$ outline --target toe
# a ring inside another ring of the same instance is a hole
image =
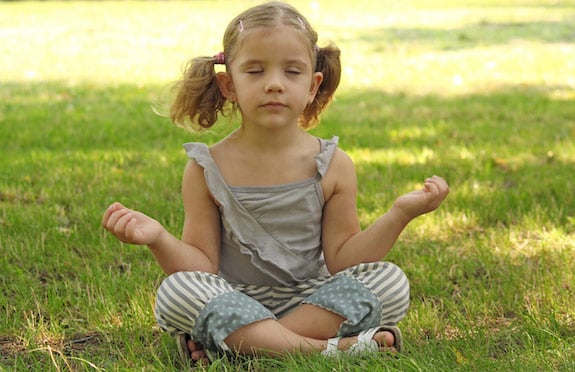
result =
[[[393,334],[393,333],[386,331],[377,332],[375,336],[374,334],[374,339],[384,350],[388,350],[394,346],[395,342],[395,338]]]
[[[208,359],[204,351],[202,350],[200,351],[196,351],[191,353],[191,357],[193,361],[198,362],[205,363],[203,362],[208,362]]]
[[[194,342],[193,340],[188,340],[187,346],[188,346],[192,360],[196,362],[207,362],[208,360],[207,356],[201,343]]]
[[[191,353],[197,351],[203,350],[203,346],[201,344],[190,339],[190,340],[187,341],[187,345],[189,350]]]

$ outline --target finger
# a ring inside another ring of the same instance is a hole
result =
[[[117,234],[121,234],[128,237],[129,233],[130,224],[133,226],[136,221],[132,211],[130,210],[126,210],[128,211],[123,211],[123,213],[117,220],[114,226],[114,232]]]
[[[425,191],[426,191],[433,194],[438,194],[439,192],[439,188],[434,179],[433,178],[429,178],[424,181]]]
[[[129,219],[124,228],[126,239],[133,241],[137,239],[138,232],[137,227],[137,218],[132,215],[130,215],[131,218]]]
[[[432,194],[434,199],[434,203],[439,206],[447,196],[449,192],[449,188],[446,181],[442,178],[438,176],[433,176],[430,180],[429,178],[430,187],[433,191]]]
[[[448,182],[447,184],[446,180],[439,176],[435,175],[430,178],[438,185],[438,187],[443,191],[448,191],[449,189]]]
[[[118,202],[114,202],[116,203],[111,204],[106,210],[102,218],[102,226],[106,226],[108,221],[113,213],[118,210],[124,208],[123,205]]]
[[[436,188],[439,195],[445,195],[449,192],[449,188],[447,183],[443,178],[434,175],[426,180],[426,185],[429,184],[431,188],[431,184],[432,185]]]
[[[105,227],[109,230],[114,232],[116,230],[120,220],[125,216],[131,212],[132,211],[126,208],[122,208],[113,212],[112,213],[109,218]]]
[[[447,184],[448,183],[443,182],[438,185],[439,189],[439,193],[443,200],[449,193],[449,188]]]

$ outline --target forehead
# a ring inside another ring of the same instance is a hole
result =
[[[303,30],[288,26],[277,26],[275,27],[261,27],[243,31],[238,39],[238,43],[234,59],[249,59],[267,57],[289,56],[293,58],[305,60],[310,64],[312,61],[312,56],[313,46]]]

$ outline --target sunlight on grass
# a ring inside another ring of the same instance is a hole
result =
[[[424,148],[415,151],[396,149],[389,149],[375,150],[363,149],[351,150],[347,153],[353,158],[355,163],[359,165],[366,163],[389,164],[411,165],[418,164],[425,164],[434,160],[435,154],[433,150],[429,148]]]
[[[388,2],[381,7],[369,2],[352,7],[325,1],[308,2],[295,1],[318,29],[323,43],[332,39],[341,47],[344,70],[341,90],[366,87],[415,93],[465,94],[519,84],[541,84],[551,87],[569,86],[565,95],[575,87],[574,67],[575,49],[569,41],[573,31],[564,25],[575,13],[572,9],[548,7],[534,12],[529,7],[499,8],[494,6],[485,8],[419,9],[412,5],[401,5]],[[197,55],[214,55],[221,47],[221,32],[234,14],[245,6],[239,2],[226,2],[225,6],[215,7],[208,2],[197,1],[192,3],[171,2],[138,4],[138,12],[129,11],[136,5],[131,3],[119,4],[109,11],[93,3],[70,3],[57,7],[42,3],[31,3],[21,6],[27,9],[11,20],[12,27],[4,29],[0,57],[4,78],[13,81],[65,80],[74,84],[89,82],[100,84],[137,83],[166,83],[176,78],[187,59]],[[149,22],[157,12],[162,12],[158,27]],[[3,5],[5,17],[6,22],[14,5]]]

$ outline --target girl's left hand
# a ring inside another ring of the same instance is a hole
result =
[[[450,191],[447,183],[443,178],[434,175],[430,178],[426,179],[422,190],[417,190],[399,197],[394,203],[393,207],[401,210],[405,215],[410,220],[418,216],[432,211],[439,207]]]

